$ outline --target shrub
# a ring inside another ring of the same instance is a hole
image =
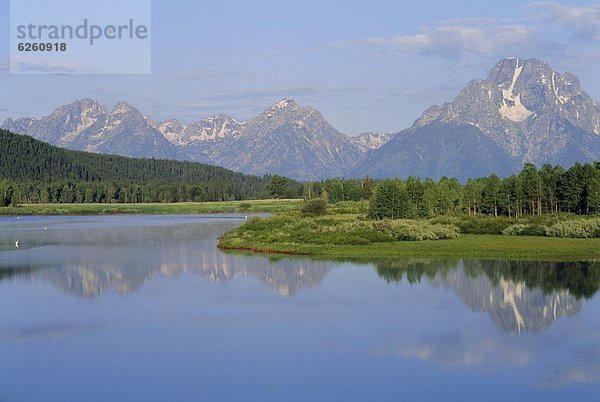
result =
[[[453,225],[447,225],[437,224],[431,226],[431,229],[437,238],[438,239],[452,239],[457,238],[460,234],[460,229]]]
[[[530,224],[522,224],[518,223],[512,225],[508,227],[502,231],[502,235],[509,236],[520,236],[524,235],[525,231],[529,228]]]
[[[600,237],[600,218],[596,218],[592,219],[586,219],[568,220],[555,223],[546,229],[546,236],[557,237],[582,238],[595,238]]]
[[[394,241],[415,241],[428,240],[451,239],[455,238],[459,236],[459,230],[456,226],[443,224],[432,224],[426,221],[406,220],[383,220],[385,221],[373,222],[374,229],[387,235]]]
[[[481,215],[475,216],[466,216],[460,219],[456,224],[462,233],[469,234],[499,234],[511,224],[511,221],[507,218],[499,217],[497,218]]]
[[[301,208],[302,215],[308,215],[317,216],[326,214],[327,210],[327,204],[325,200],[321,199],[315,199],[306,202]]]
[[[531,223],[527,224],[520,223],[516,223],[508,227],[502,231],[502,235],[509,236],[546,236],[547,227],[543,225],[535,224]]]
[[[247,220],[235,232],[237,237],[254,244],[297,244],[338,245],[367,244],[381,242],[432,240],[456,238],[459,234],[459,230],[455,225],[433,224],[423,220],[383,220],[377,221],[359,220],[353,215],[339,215],[307,216],[300,218],[297,214],[283,213],[267,218],[260,218],[254,217]]]

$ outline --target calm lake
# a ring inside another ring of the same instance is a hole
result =
[[[375,263],[334,262],[221,253],[214,245],[218,236],[243,222],[238,216],[118,216],[114,217],[40,217],[0,218],[0,401],[205,401],[228,400],[281,401],[383,401],[387,400],[502,401],[597,401],[600,394],[600,268],[598,264],[457,260],[400,259]]]

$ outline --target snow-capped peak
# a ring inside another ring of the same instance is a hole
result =
[[[295,104],[295,102],[293,98],[286,98],[281,100],[272,106],[271,109],[282,109],[286,108],[291,105]]]

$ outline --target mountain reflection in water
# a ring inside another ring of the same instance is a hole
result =
[[[398,282],[404,279],[413,284],[419,283],[424,279],[433,285],[452,290],[474,311],[487,313],[502,330],[514,333],[531,330],[541,330],[547,327],[560,317],[575,315],[580,311],[583,299],[593,297],[600,285],[600,264],[595,262],[544,262],[477,260],[462,260],[458,261],[446,260],[411,260],[380,263],[377,268],[379,275],[389,281]]]
[[[238,223],[216,218],[199,222],[188,217],[168,224],[160,224],[160,218],[147,217],[143,219],[128,219],[128,223],[106,222],[106,218],[81,218],[76,222],[66,218],[52,220],[49,230],[40,230],[40,224],[23,222],[7,225],[0,232],[0,241],[5,244],[18,237],[24,249],[0,251],[0,282],[12,279],[49,282],[63,292],[85,298],[99,297],[112,288],[122,295],[127,295],[158,277],[177,277],[183,274],[197,274],[212,281],[229,281],[239,277],[254,277],[281,296],[292,297],[302,291],[318,287],[331,270],[335,269],[336,263],[300,258],[280,258],[223,253],[215,247],[215,238]],[[486,312],[501,330],[513,333],[542,330],[559,318],[577,315],[584,300],[593,296],[600,286],[600,264],[595,262],[538,262],[437,259],[397,259],[373,262],[379,276],[389,282],[407,281],[413,285],[425,283],[452,291],[474,312]],[[369,261],[360,261],[368,269]]]

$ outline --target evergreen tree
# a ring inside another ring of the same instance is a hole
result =
[[[405,186],[399,179],[385,179],[376,186],[370,205],[370,214],[373,218],[382,219],[395,219],[412,217],[412,213],[408,196]]]

